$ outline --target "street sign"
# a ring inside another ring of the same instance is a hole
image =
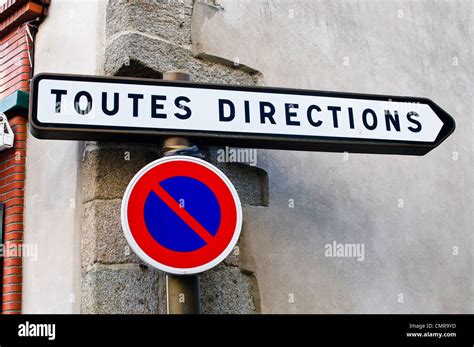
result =
[[[172,156],[157,160],[142,168],[129,183],[122,201],[121,220],[125,236],[130,246],[141,259],[156,268],[169,273],[185,275],[203,272],[219,264],[232,250],[238,241],[242,224],[242,214],[240,200],[234,187],[228,178],[217,168],[203,160],[186,156]]]
[[[165,136],[187,136],[198,144],[264,148],[322,151],[417,155],[424,155],[442,142],[454,131],[455,123],[452,117],[432,101],[424,98],[272,88],[193,83],[189,82],[88,76],[41,74],[33,78],[30,111],[31,131],[35,137],[49,139],[147,141],[156,141]]]

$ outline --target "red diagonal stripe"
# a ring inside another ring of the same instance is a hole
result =
[[[179,217],[200,237],[208,244],[213,240],[213,235],[206,230],[198,221],[183,208],[179,204],[166,190],[158,185],[152,190],[158,197],[162,199],[165,204]]]

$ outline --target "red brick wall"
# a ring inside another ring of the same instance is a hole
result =
[[[31,67],[30,59],[32,44],[31,39],[27,32],[27,22],[34,20],[44,14],[42,0],[31,1],[25,0],[7,0],[0,8],[0,100],[19,90],[29,92],[29,83]],[[17,248],[23,244],[23,221],[25,170],[27,123],[26,114],[8,114],[9,122],[15,134],[14,147],[0,152],[0,202],[5,203],[4,234],[4,251],[13,246]],[[7,314],[21,313],[22,291],[22,261],[21,256],[9,256],[7,252],[3,262],[2,307],[2,313]]]
[[[17,247],[23,243],[23,217],[24,195],[26,143],[27,121],[25,116],[18,116],[10,117],[9,122],[15,134],[14,148],[0,152],[0,201],[5,204],[4,232],[4,250],[12,246]],[[2,301],[2,313],[21,313],[22,276],[22,261],[21,257],[4,257]]]
[[[31,47],[31,42],[28,35],[26,33],[25,26],[22,26],[1,38],[0,39],[0,100],[18,90],[29,91],[29,83],[30,65],[28,47]]]

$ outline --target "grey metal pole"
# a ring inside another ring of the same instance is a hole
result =
[[[200,294],[199,275],[194,275],[182,276],[167,274],[166,277],[167,299],[167,308],[168,314],[201,314],[200,301]]]
[[[201,314],[200,297],[200,290],[199,275],[190,275],[182,276],[167,274],[166,279],[167,311],[168,314]],[[171,155],[177,151],[192,147],[189,139],[182,137],[169,137],[164,139],[163,146],[163,155]],[[163,80],[174,80],[191,81],[191,76],[189,73],[181,71],[171,71],[163,74]]]

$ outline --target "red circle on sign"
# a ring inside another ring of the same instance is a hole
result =
[[[143,260],[164,271],[179,274],[190,274],[204,271],[216,265],[228,255],[235,245],[239,236],[242,222],[240,201],[234,187],[226,176],[219,170],[210,164],[202,160],[190,157],[180,156],[175,156],[157,160],[143,168],[131,181],[125,193],[122,205],[122,222],[126,238],[135,252]],[[150,192],[158,188],[160,183],[168,178],[178,176],[189,177],[198,180],[207,186],[214,194],[220,207],[221,219],[217,233],[206,245],[194,251],[186,252],[178,252],[163,246],[153,238],[146,226],[144,212],[145,202]]]

